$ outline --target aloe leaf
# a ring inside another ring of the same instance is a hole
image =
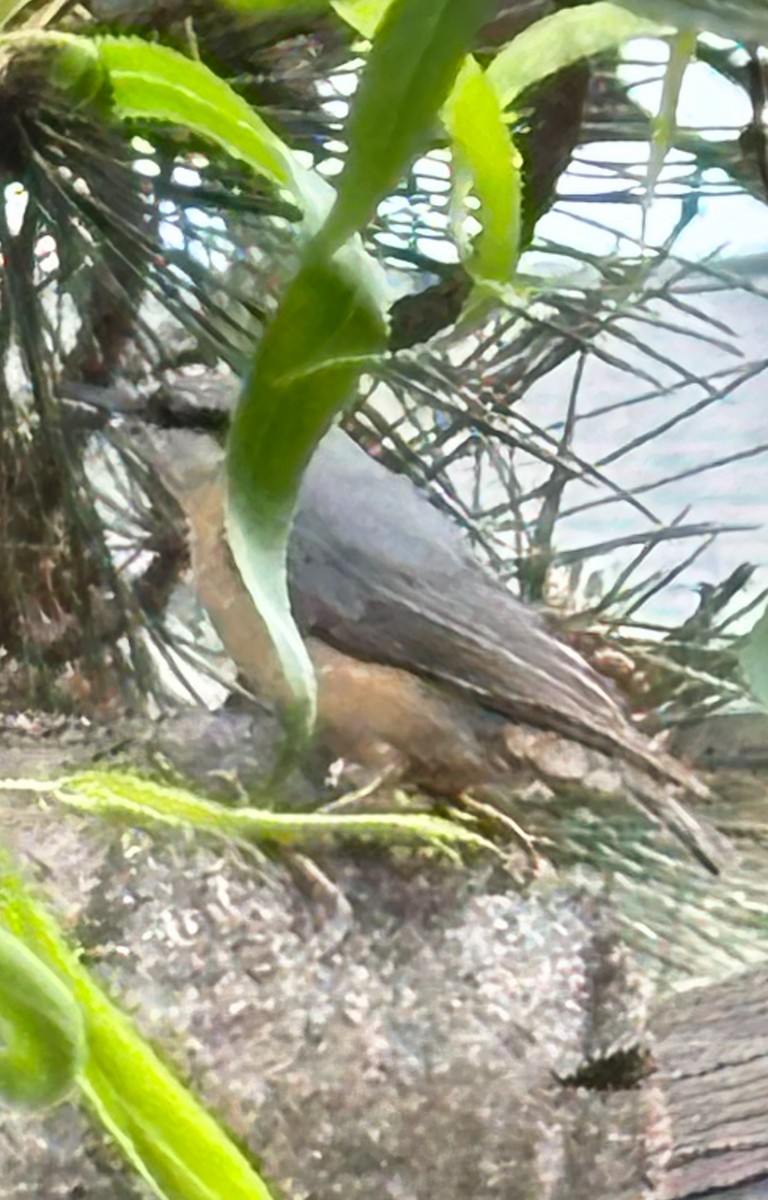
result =
[[[136,37],[103,37],[96,40],[101,60],[109,76],[115,114],[122,119],[143,119],[175,124],[200,134],[278,185],[291,189],[298,199],[302,189],[295,157],[284,143],[231,87],[201,63],[164,46],[150,43]]]
[[[347,129],[348,153],[338,181],[338,197],[323,233],[324,244],[333,249],[367,224],[378,203],[397,182],[406,166],[424,143],[439,110],[448,95],[473,36],[494,7],[494,0],[393,0],[378,28],[354,102]]]
[[[335,415],[347,402],[360,371],[360,360],[385,349],[387,332],[381,297],[376,293],[374,272],[361,272],[357,255],[349,252],[329,262],[311,258],[291,284],[259,348],[238,405],[228,444],[228,538],[241,575],[269,630],[292,695],[294,728],[298,736],[313,726],[316,702],[314,672],[299,632],[291,616],[287,584],[286,547],[302,475],[314,449]]]
[[[228,538],[241,575],[270,633],[292,697],[290,713],[293,732],[302,737],[315,723],[316,687],[310,660],[291,615],[287,585],[286,548],[301,476],[316,445],[338,411],[347,403],[365,358],[383,351],[386,344],[386,325],[381,300],[359,247],[353,242],[331,260],[332,253],[363,226],[390,183],[402,173],[446,97],[472,35],[491,1],[441,0],[427,7],[411,0],[395,0],[379,27],[347,125],[349,148],[334,207],[297,279],[292,283],[258,351],[234,420],[228,447]]]
[[[0,46],[7,53],[23,53],[26,48],[49,48],[57,52],[50,76],[53,84],[72,89],[82,75],[93,93],[93,75],[97,66],[99,83],[109,82],[112,113],[123,120],[145,120],[185,127],[220,148],[278,186],[289,190],[304,212],[308,230],[314,232],[324,220],[333,202],[334,190],[320,175],[303,167],[288,147],[231,87],[202,63],[167,47],[130,36],[88,38],[57,31],[23,30],[0,34]]]
[[[332,6],[339,16],[354,28],[365,38],[372,39],[387,10],[394,0],[331,0]]]
[[[520,218],[522,175],[522,160],[512,142],[495,90],[474,58],[467,55],[461,65],[455,82],[442,109],[442,118],[451,140],[454,159],[452,186],[452,206],[455,216],[455,238],[469,271],[478,277],[508,282],[520,253]],[[393,0],[332,0],[336,11],[365,37],[373,37]],[[464,239],[462,227],[466,212],[466,198],[472,189],[480,201],[482,230],[473,247]]]
[[[35,1108],[50,1105],[62,1099],[72,1087],[76,1074],[83,1068],[86,1057],[85,1027],[78,1006],[61,980],[30,950],[15,936],[0,928],[0,1097],[12,1105]]]
[[[137,1032],[132,1022],[112,1003],[66,943],[51,915],[35,900],[5,859],[0,876],[0,920],[23,942],[27,950],[60,978],[62,987],[81,1014],[89,1052],[77,1078],[78,1086],[136,1171],[145,1179],[161,1200],[271,1200],[270,1193],[249,1162],[222,1129],[162,1063]]]
[[[495,90],[503,110],[512,104],[523,91],[553,74],[585,58],[608,51],[635,37],[659,35],[660,26],[656,23],[603,0],[596,0],[590,4],[564,9],[543,18],[520,33],[499,53],[487,69],[488,80]]]
[[[483,279],[507,282],[513,274],[520,252],[522,179],[522,158],[512,142],[497,95],[487,76],[472,57],[466,57],[455,85],[443,109],[443,119],[451,138],[457,168],[466,170],[481,206],[479,215],[482,225],[468,267],[476,275]]]

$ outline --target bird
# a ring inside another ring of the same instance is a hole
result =
[[[599,763],[620,764],[620,788],[656,822],[666,826],[710,872],[717,873],[728,856],[724,838],[682,804],[679,793],[706,798],[709,790],[684,764],[656,747],[633,724],[608,683],[478,559],[462,529],[407,477],[389,470],[336,425],[323,438],[304,475],[289,544],[289,586],[294,613],[304,635],[318,678],[318,737],[331,756],[357,764],[371,777],[397,777],[439,797],[498,791],[527,769],[553,787],[572,787],[583,774],[605,778]],[[226,541],[224,447],[209,429],[224,424],[240,390],[236,377],[207,371],[167,378],[140,419],[135,401],[83,385],[67,385],[61,394],[126,414],[129,444],[156,472],[180,507],[188,525],[193,578],[198,596],[242,677],[263,696],[279,702],[286,699],[281,673],[265,630],[238,573]]]

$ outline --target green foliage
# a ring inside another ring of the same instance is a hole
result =
[[[17,961],[31,959],[37,964],[34,985],[39,988],[41,978],[55,973],[57,990],[49,989],[50,999],[40,1008],[40,1020],[54,1030],[58,1011],[73,1035],[83,1025],[89,1053],[85,1059],[76,1041],[77,1054],[72,1056],[79,1088],[133,1166],[162,1200],[270,1200],[270,1193],[251,1166],[222,1129],[161,1062],[137,1033],[131,1022],[111,1002],[64,941],[53,919],[28,891],[5,858],[0,883],[0,922],[12,931]],[[31,1046],[30,1055],[37,1049],[34,1072],[49,1072],[53,1049]],[[70,1080],[73,1071],[61,1073],[63,1084]],[[0,947],[10,941],[6,933]]]
[[[506,283],[512,278],[521,249],[522,160],[506,125],[498,95],[488,76],[471,56],[465,59],[455,86],[443,109],[443,118],[451,138],[454,157],[454,204],[460,220],[464,217],[463,191],[466,196],[473,189],[480,203],[481,231],[471,252],[465,255],[468,268],[478,279]]]
[[[422,146],[441,109],[458,159],[458,207],[471,186],[480,199],[483,228],[468,261],[478,279],[504,286],[514,270],[520,251],[521,164],[503,124],[502,109],[524,88],[583,55],[603,49],[652,26],[611,5],[597,4],[540,22],[499,55],[485,74],[466,53],[474,34],[494,5],[488,0],[443,0],[426,6],[419,0],[397,0],[364,8],[357,15],[369,29],[384,10],[348,122],[348,153],[336,192],[315,173],[307,170],[241,97],[200,62],[137,38],[97,38],[99,69],[108,80],[114,114],[123,119],[155,120],[185,128],[213,143],[294,196],[304,212],[306,232],[318,238],[256,355],[233,428],[228,455],[229,506],[228,527],[236,563],[269,631],[293,699],[290,707],[297,736],[311,729],[315,705],[313,671],[288,604],[285,558],[290,522],[303,468],[336,413],[347,403],[366,357],[385,349],[387,298],[374,264],[353,239],[339,263],[329,257],[358,232]],[[80,79],[86,65],[93,76],[93,44],[80,39],[35,33],[36,44],[47,36],[61,54],[66,77]]]
[[[333,250],[366,224],[381,199],[392,188],[423,143],[451,89],[464,56],[482,19],[492,13],[492,0],[435,0],[427,6],[420,0],[396,0],[388,8],[375,37],[347,125],[348,151],[339,181],[337,199],[323,233],[324,245]]]
[[[306,846],[319,840],[373,838],[380,842],[422,845],[448,853],[459,847],[470,849],[493,849],[492,845],[482,837],[456,822],[423,814],[369,813],[353,814],[283,813],[246,806],[233,808],[203,798],[185,789],[161,784],[129,772],[90,771],[44,785],[45,790],[61,802],[77,809],[105,816],[119,814],[143,825],[158,823],[182,829],[208,833],[234,841],[292,846]],[[33,781],[13,780],[15,791],[27,787],[39,792],[41,785]]]
[[[335,415],[346,405],[366,358],[386,347],[385,290],[377,285],[375,269],[354,242],[334,259],[334,252],[357,233],[415,154],[449,91],[467,44],[489,5],[447,2],[426,9],[418,0],[396,0],[380,26],[353,107],[348,126],[348,152],[334,207],[260,346],[232,428],[228,452],[229,507],[228,528],[231,547],[244,580],[269,629],[293,697],[293,726],[299,738],[313,726],[315,705],[314,680],[308,656],[291,615],[287,586],[286,551],[291,519],[304,466]]]
[[[138,38],[105,38],[97,39],[100,60],[109,78],[114,114],[122,119],[153,120],[190,130],[226,151],[275,184],[288,189],[300,200],[305,186],[305,173],[300,170],[292,153],[251,108],[232,88],[204,65],[162,45],[152,44]]]
[[[82,1070],[86,1059],[85,1029],[79,1008],[56,974],[16,937],[0,928],[0,1096],[13,1105],[35,1108],[55,1104],[68,1093],[78,1072]]]
[[[304,643],[291,615],[288,593],[286,553],[290,526],[303,471],[320,437],[350,396],[365,357],[385,350],[387,326],[373,262],[366,264],[362,252],[343,252],[330,262],[311,258],[293,281],[260,346],[239,403],[229,439],[227,461],[229,485],[228,536],[239,570],[261,615],[267,624],[294,701],[291,713],[298,738],[313,726],[315,713],[314,673]]]
[[[496,55],[487,70],[488,79],[496,91],[503,109],[509,108],[523,92],[549,76],[585,58],[606,52],[635,37],[658,35],[660,27],[651,20],[637,16],[602,0],[576,8],[567,8],[544,18],[527,28]]]
[[[466,56],[458,71],[456,80],[442,108],[441,116],[451,140],[454,162],[452,185],[455,235],[468,270],[478,278],[506,282],[511,278],[520,252],[520,215],[522,184],[522,161],[506,126],[496,92],[489,79],[472,56]],[[393,0],[336,0],[334,6],[341,16],[367,37],[372,37],[390,7]],[[473,248],[467,245],[462,232],[466,198],[472,190],[479,200],[482,229]]]
[[[474,57],[466,56],[459,70],[455,83],[440,113],[451,140],[454,163],[452,186],[455,236],[468,270],[478,278],[505,283],[511,278],[520,252],[520,216],[522,185],[522,161],[506,125],[496,91]],[[344,19],[366,37],[372,37],[391,6],[393,0],[335,0],[334,7]],[[479,200],[482,229],[473,247],[467,244],[462,229],[466,214],[465,201],[472,190]]]

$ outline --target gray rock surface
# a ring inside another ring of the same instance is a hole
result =
[[[530,1197],[637,1197],[645,1181],[650,1093],[622,1070],[620,1050],[644,1052],[644,993],[617,939],[599,889],[543,882],[523,896],[496,863],[476,861],[461,867],[414,851],[389,853],[359,846],[323,850],[314,857],[346,902],[308,890],[289,862],[272,860],[200,838],[137,830],[77,815],[6,792],[0,819],[21,860],[84,950],[93,970],[168,1060],[260,1159],[276,1194],[295,1200],[392,1198],[414,1200],[515,1200]],[[135,1198],[145,1195],[74,1103],[40,1117],[6,1113],[0,1123],[0,1198]],[[613,1091],[576,1085],[587,1062],[605,1056]],[[24,752],[7,750],[5,775],[20,767]],[[50,747],[47,765],[56,774],[56,747]],[[45,755],[37,748],[36,768],[45,769]],[[87,751],[67,750],[70,761]]]

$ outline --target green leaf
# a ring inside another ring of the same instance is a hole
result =
[[[651,148],[646,176],[645,193],[643,198],[644,220],[653,200],[657,183],[675,133],[677,109],[685,72],[695,56],[696,36],[692,31],[683,31],[675,35],[672,40],[669,60],[665,69],[660,110],[652,124]]]
[[[635,37],[660,35],[659,24],[601,0],[580,7],[564,9],[543,18],[522,32],[496,56],[487,71],[488,80],[497,93],[502,109],[506,109],[525,90],[556,72],[584,58],[608,51]]]
[[[15,936],[0,928],[0,1096],[10,1104],[26,1107],[40,1107],[54,1104],[63,1098],[71,1088],[86,1059],[85,1029],[79,1008],[71,993],[54,972],[50,969]]]
[[[137,38],[98,38],[97,43],[112,89],[114,111],[121,119],[138,118],[183,126],[215,144],[276,184],[289,190],[303,211],[308,233],[315,232],[324,220],[333,202],[334,190],[320,175],[301,166],[293,152],[231,87],[201,63],[160,45],[150,44]]]
[[[443,109],[443,118],[452,140],[455,164],[459,171],[465,170],[481,206],[479,217],[483,227],[467,266],[478,278],[506,282],[513,274],[520,252],[522,179],[522,158],[512,142],[497,95],[486,75],[472,57],[466,57],[455,85]]]
[[[452,205],[455,215],[456,239],[469,270],[478,277],[508,282],[519,256],[522,160],[512,142],[497,96],[480,67],[472,56],[466,56],[441,114],[452,143],[454,166],[452,178]],[[363,36],[372,37],[393,0],[334,0],[334,9]],[[472,189],[481,203],[480,219],[483,226],[472,253],[465,245],[461,227],[466,213],[466,199]]]
[[[768,608],[758,620],[745,640],[739,654],[740,665],[753,696],[768,709]]]
[[[439,110],[448,95],[475,32],[494,8],[494,0],[394,0],[380,24],[354,100],[346,134],[349,148],[343,170],[339,176],[337,200],[322,235],[324,244],[333,249],[366,225],[383,196],[394,187],[413,156],[422,148]]]
[[[355,240],[331,261],[331,253],[361,228],[390,183],[402,173],[448,93],[466,47],[494,0],[440,0],[428,6],[414,0],[395,0],[379,28],[352,111],[348,131],[349,148],[336,203],[308,259],[287,294],[261,344],[234,419],[228,449],[228,537],[237,566],[272,639],[291,694],[290,717],[294,733],[303,737],[315,723],[316,687],[310,659],[291,614],[287,584],[286,547],[301,477],[316,445],[338,411],[347,403],[364,361],[386,347],[386,325],[380,287],[373,285],[374,269]]]
[[[291,150],[226,82],[202,64],[162,45],[150,43],[136,37],[108,37],[86,38],[52,31],[22,31],[0,35],[0,46],[7,52],[23,53],[28,47],[56,49],[60,60],[52,75],[54,81],[70,87],[80,75],[90,79],[97,64],[100,84],[106,78],[110,86],[113,113],[123,120],[138,119],[176,125],[188,129],[244,163],[276,185],[289,190],[303,210],[309,231],[314,232],[326,217],[334,198],[334,189],[316,173],[301,166]]]
[[[261,343],[235,415],[228,444],[228,537],[239,571],[271,635],[292,696],[295,730],[300,734],[313,726],[315,711],[315,685],[312,667],[301,637],[291,617],[287,585],[286,547],[301,477],[313,451],[335,415],[347,402],[365,357],[382,351],[386,345],[387,330],[378,277],[371,263],[368,271],[361,270],[361,251],[350,247],[330,263],[312,257],[293,281]]]
[[[70,999],[76,1000],[85,1027],[89,1056],[78,1076],[79,1087],[129,1161],[162,1200],[270,1200],[270,1193],[250,1164],[217,1123],[169,1071],[137,1033],[133,1025],[108,998],[66,944],[54,920],[30,894],[5,859],[0,878],[0,919],[48,969],[62,978]]]
[[[77,105],[92,103],[105,90],[107,82],[107,74],[96,45],[93,41],[82,38],[69,38],[57,48],[49,73],[49,80],[53,85],[71,96]]]
[[[262,842],[286,846],[305,845],[335,838],[375,840],[380,843],[422,843],[449,853],[457,846],[473,849],[494,849],[492,844],[459,822],[422,813],[385,812],[365,813],[280,812],[248,806],[234,807],[206,799],[182,787],[165,785],[126,771],[93,770],[41,785],[40,781],[24,780],[0,781],[0,787],[7,783],[16,791],[26,789],[52,795],[59,801],[80,811],[106,816],[118,814],[136,824],[151,825],[157,823],[179,829],[200,831],[242,843]]]
[[[332,6],[339,16],[366,38],[372,39],[388,7],[392,4],[393,0],[331,0]]]
[[[101,60],[109,75],[115,113],[121,118],[149,119],[182,126],[217,144],[232,156],[243,161],[278,185],[293,189],[295,161],[291,152],[241,97],[203,64],[166,47],[134,37],[97,38]]]

